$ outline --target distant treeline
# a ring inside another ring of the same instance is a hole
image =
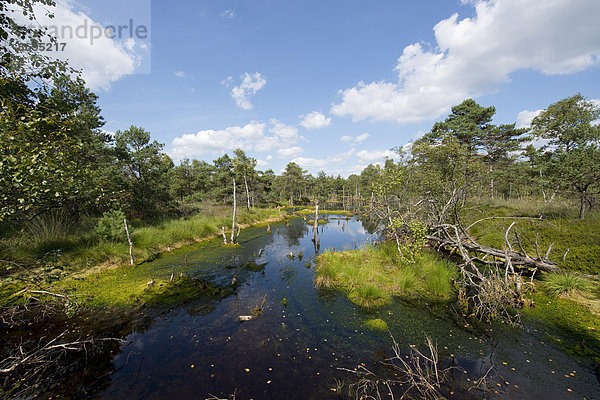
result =
[[[600,129],[597,123],[600,113],[598,106],[577,94],[553,104],[533,119],[530,129],[519,129],[513,124],[494,125],[492,121],[496,108],[480,106],[471,98],[456,106],[445,120],[434,124],[431,130],[409,147],[396,147],[400,161],[387,160],[383,166],[369,165],[359,174],[344,178],[320,172],[315,177],[291,161],[281,175],[256,169],[257,161],[238,149],[230,156],[226,154],[211,162],[185,159],[177,166],[145,129],[134,126],[110,136],[101,129],[104,124],[95,94],[89,91],[80,77],[64,63],[23,48],[18,43],[44,38],[44,31],[21,26],[6,13],[5,18],[0,19],[0,33],[11,40],[2,41],[0,67],[0,225],[13,227],[55,209],[62,209],[74,216],[85,215],[96,216],[110,210],[121,210],[131,217],[146,219],[168,215],[179,216],[193,213],[200,202],[231,203],[235,184],[239,203],[248,207],[279,204],[307,204],[316,199],[342,202],[343,206],[372,205],[375,197],[401,190],[403,199],[443,196],[454,188],[464,190],[469,198],[508,198],[537,196],[550,203],[558,196],[578,199],[581,219],[593,204],[600,187]],[[23,15],[32,17],[34,0],[28,0],[21,5]],[[0,11],[5,12],[7,6],[1,3]]]

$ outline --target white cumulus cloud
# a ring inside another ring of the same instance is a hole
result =
[[[398,59],[395,70],[398,75],[398,82],[360,82],[354,87],[340,91],[342,101],[332,106],[331,113],[338,116],[350,116],[356,121],[367,119],[408,123],[439,117],[452,106],[469,97],[476,97],[493,91],[501,84],[509,81],[511,72],[523,69],[530,69],[549,75],[577,73],[600,63],[600,26],[597,22],[597,17],[600,13],[600,2],[587,0],[550,0],[542,2],[538,0],[473,0],[467,2],[475,7],[475,15],[470,18],[459,19],[458,13],[441,21],[433,27],[437,44],[433,46],[417,43],[406,46]]]
[[[260,170],[265,169],[269,165],[268,161],[260,159],[256,159],[256,165]]]
[[[231,152],[238,147],[247,152],[252,151],[262,153],[278,149],[283,149],[289,151],[292,157],[301,153],[293,145],[298,142],[297,128],[285,124],[275,119],[271,119],[268,124],[264,122],[252,121],[243,126],[233,126],[218,130],[201,130],[194,134],[185,134],[173,139],[169,153],[175,159],[202,157],[208,155],[219,155],[225,152]],[[273,157],[269,155],[264,160],[269,161]],[[290,149],[296,149],[294,154]]]
[[[366,133],[361,134],[355,137],[353,136],[342,136],[340,139],[342,142],[349,143],[353,145],[355,144],[359,144],[363,142],[370,137],[370,134]]]
[[[294,158],[298,156],[303,153],[303,149],[298,146],[294,146],[289,148],[285,148],[278,150],[277,155],[281,158]]]
[[[396,160],[400,159],[399,158],[398,154],[390,150],[376,150],[370,151],[366,150],[362,150],[358,152],[357,151],[356,156],[363,162],[369,163],[378,162],[383,162],[386,158],[390,158]]]
[[[240,77],[242,81],[238,86],[233,87],[231,94],[232,98],[235,100],[237,106],[243,109],[248,110],[254,108],[249,99],[265,86],[267,82],[265,78],[258,72],[251,74],[246,72]],[[228,78],[225,82],[229,83],[232,81]]]
[[[292,162],[294,162],[303,168],[312,169],[321,169],[327,166],[329,162],[327,159],[322,159],[302,157],[297,157],[292,160]]]
[[[314,111],[305,115],[301,115],[300,118],[302,119],[300,123],[301,126],[308,130],[320,129],[330,125],[331,123],[331,118],[327,117],[323,114],[317,111]]]
[[[60,51],[51,51],[46,53],[49,57],[68,61],[69,65],[77,70],[79,70],[88,87],[93,90],[109,90],[112,83],[128,75],[134,74],[145,56],[149,54],[143,40],[130,37],[125,40],[113,39],[102,33],[106,32],[106,27],[95,21],[82,11],[76,11],[74,2],[66,0],[57,0],[55,6],[35,6],[36,24],[48,28],[48,33],[56,38],[58,43],[67,43]],[[32,22],[17,14],[13,15],[16,20],[29,26]],[[52,13],[55,18],[49,18],[47,13]]]
[[[516,127],[519,128],[529,128],[533,119],[542,112],[545,111],[540,109],[540,110],[531,111],[529,110],[525,110],[518,113],[516,123]]]

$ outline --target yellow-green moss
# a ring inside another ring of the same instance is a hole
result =
[[[564,348],[571,354],[588,357],[596,357],[600,362],[600,315],[594,313],[586,306],[570,299],[550,297],[541,291],[530,295],[535,302],[535,307],[526,308],[521,311],[528,322],[543,324],[548,340]]]
[[[387,331],[388,329],[388,324],[383,320],[379,318],[375,318],[377,319],[370,319],[365,322],[365,327],[366,327],[373,330],[382,331]]]
[[[345,210],[327,210],[319,209],[319,215],[332,214],[348,216],[352,216],[353,214],[352,212]],[[300,210],[296,211],[297,214],[304,215],[314,215],[315,213],[315,208],[305,208]]]

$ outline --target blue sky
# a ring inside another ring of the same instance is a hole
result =
[[[331,174],[346,176],[391,155],[390,148],[406,145],[447,115],[451,106],[471,97],[484,106],[496,105],[495,123],[527,123],[534,114],[556,101],[579,92],[589,99],[600,99],[600,29],[596,20],[600,13],[598,0],[524,0],[324,1],[237,1],[59,0],[56,24],[85,17],[103,26],[132,20],[148,25],[152,37],[145,40],[102,40],[87,50],[73,51],[68,55],[74,65],[81,67],[90,87],[97,92],[108,132],[136,125],[150,131],[176,161],[186,157],[210,160],[239,146],[259,161],[260,170],[271,168],[277,173],[292,159],[313,174],[322,169]]]

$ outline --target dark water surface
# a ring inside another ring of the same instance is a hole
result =
[[[315,251],[312,241],[312,228],[299,217],[288,223],[272,224],[272,232],[267,235],[265,227],[248,228],[241,233],[239,248],[226,248],[217,240],[164,255],[152,263],[151,268],[170,272],[172,265],[182,265],[187,254],[190,275],[223,287],[229,285],[235,272],[239,285],[234,295],[208,305],[205,301],[192,302],[162,314],[143,332],[130,334],[118,354],[112,360],[114,368],[107,387],[99,396],[108,399],[204,399],[213,394],[223,399],[236,392],[238,399],[336,399],[336,380],[348,384],[355,381],[355,376],[337,368],[353,368],[362,363],[373,371],[380,369],[380,361],[392,355],[390,334],[371,331],[363,325],[370,318],[383,318],[403,351],[408,353],[410,345],[423,346],[427,334],[435,341],[446,363],[454,363],[465,369],[452,371],[457,389],[452,398],[480,397],[478,393],[463,389],[469,380],[481,376],[494,364],[493,379],[488,397],[545,399],[600,398],[600,387],[591,367],[567,356],[545,341],[544,330],[526,326],[523,330],[511,330],[496,326],[485,332],[457,324],[451,317],[446,305],[410,304],[398,300],[386,308],[371,313],[354,306],[342,293],[316,290],[313,284]],[[333,219],[321,226],[321,249],[347,250],[370,242],[371,235],[360,220]],[[266,293],[265,312],[259,317],[240,324],[238,315],[251,315],[251,309],[260,303]],[[266,265],[260,272],[246,268],[249,262]],[[297,256],[301,250],[303,258]]]

